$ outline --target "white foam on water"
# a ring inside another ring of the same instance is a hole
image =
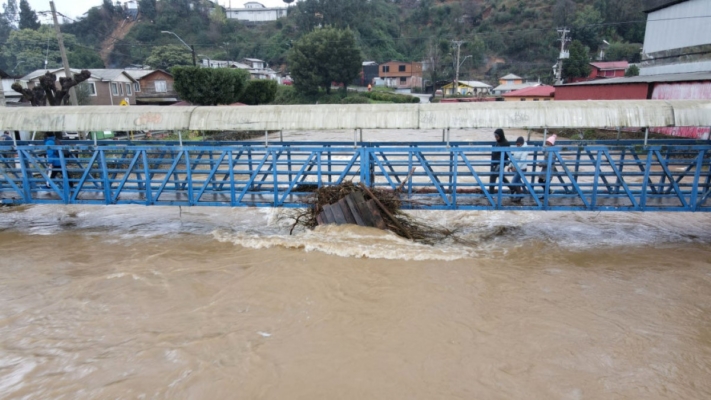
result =
[[[577,250],[684,243],[711,243],[711,215],[703,213],[613,213],[446,211],[408,211],[410,216],[427,225],[447,228],[455,232],[454,236],[431,245],[416,243],[381,230],[352,226],[324,226],[309,230],[297,227],[290,236],[295,210],[270,208],[196,208],[125,206],[72,206],[38,205],[0,209],[0,230],[11,229],[34,235],[50,235],[68,232],[97,236],[109,242],[148,238],[165,238],[188,234],[212,237],[220,241],[255,249],[278,247],[315,251],[346,257],[413,260],[450,260],[501,255],[516,247],[535,241],[565,249]]]

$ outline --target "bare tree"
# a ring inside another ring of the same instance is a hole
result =
[[[39,84],[32,89],[26,89],[17,83],[12,85],[12,89],[22,95],[24,101],[29,101],[34,106],[44,106],[46,105],[55,106],[67,104],[69,100],[69,89],[85,81],[91,77],[91,73],[87,70],[83,70],[78,74],[74,74],[73,77],[62,77],[59,79],[60,89],[58,89],[56,84],[57,80],[56,75],[47,71],[39,80]]]

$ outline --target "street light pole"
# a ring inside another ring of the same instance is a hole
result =
[[[196,55],[195,51],[194,46],[189,45],[181,39],[178,35],[173,32],[169,31],[161,31],[161,33],[174,35],[177,39],[191,51],[192,55],[193,65],[196,66]]]

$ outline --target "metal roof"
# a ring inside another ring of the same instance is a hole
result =
[[[589,64],[600,70],[617,70],[626,69],[629,67],[629,63],[626,61],[615,61],[611,62],[592,62]]]
[[[505,128],[559,128],[673,126],[711,126],[711,100],[664,101],[660,100],[633,100],[626,101],[494,102],[431,104],[382,104],[232,107],[230,106],[207,107],[188,106],[184,107],[134,106],[127,107],[105,106],[0,108],[0,129],[50,131],[136,130],[282,130],[384,129]]]
[[[521,89],[506,93],[501,96],[505,97],[552,97],[555,92],[555,87],[548,85],[542,85]]]
[[[514,74],[509,74],[501,78],[499,79],[501,80],[507,80],[524,79]]]
[[[711,72],[698,72],[694,73],[672,74],[648,75],[643,75],[632,77],[625,77],[604,79],[561,85],[556,86],[572,86],[595,85],[633,84],[638,83],[680,82],[705,81],[711,81]]]
[[[510,91],[522,89],[530,87],[540,86],[541,84],[542,83],[534,82],[524,82],[526,83],[516,84],[508,84],[500,85],[495,88],[494,87],[494,91]]]

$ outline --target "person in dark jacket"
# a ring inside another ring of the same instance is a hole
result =
[[[502,151],[492,151],[491,156],[491,160],[492,160],[490,169],[492,173],[489,178],[490,185],[489,188],[489,192],[493,194],[495,186],[494,185],[498,179],[499,171],[509,163],[509,157],[508,153],[504,153],[504,158],[502,162],[501,157]],[[499,128],[495,130],[494,134],[496,142],[496,147],[509,147],[511,146],[506,138],[503,130]],[[509,182],[506,177],[503,177],[503,182],[508,184]]]
[[[49,148],[46,152],[47,167],[47,171],[46,173],[49,179],[54,179],[61,170],[61,164],[58,150]],[[53,146],[58,145],[57,140],[53,132],[47,132],[45,135],[44,146]],[[50,188],[50,183],[51,182],[47,181],[45,187]]]

